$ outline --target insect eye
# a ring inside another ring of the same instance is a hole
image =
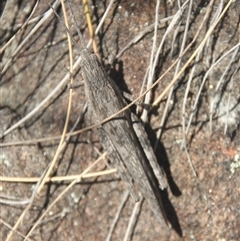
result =
[[[86,64],[84,60],[81,60],[80,64],[82,65],[80,66],[85,66]]]

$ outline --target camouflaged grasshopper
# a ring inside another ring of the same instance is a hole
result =
[[[127,186],[134,201],[139,201],[139,195],[143,195],[152,210],[164,226],[167,226],[167,220],[163,208],[159,188],[163,189],[167,187],[167,182],[164,173],[159,165],[146,133],[140,121],[127,109],[115,117],[99,126],[98,130],[103,147],[108,154],[110,160]],[[80,30],[77,25],[73,12],[69,3],[71,14],[82,45],[78,47],[81,57],[80,63],[85,87],[85,91],[89,107],[93,113],[96,123],[100,122],[124,108],[126,104],[117,86],[107,73],[96,55],[90,52],[87,48]],[[136,187],[140,193],[137,192]]]

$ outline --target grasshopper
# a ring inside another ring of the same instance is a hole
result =
[[[163,189],[167,187],[167,182],[164,173],[159,165],[146,133],[140,121],[127,109],[115,117],[101,125],[98,129],[101,143],[103,147],[108,154],[110,160],[119,173],[122,179],[125,183],[132,197],[135,202],[139,200],[139,195],[142,195],[148,203],[151,209],[158,218],[162,225],[167,226],[167,219],[162,204],[160,192],[159,188]],[[85,88],[85,92],[89,106],[94,116],[96,123],[100,122],[119,111],[127,105],[123,98],[120,91],[114,81],[110,78],[96,55],[92,53],[87,49],[86,44],[79,28],[69,3],[70,10],[81,44],[78,48],[81,56],[81,62],[80,62]],[[140,194],[136,190],[136,185]]]

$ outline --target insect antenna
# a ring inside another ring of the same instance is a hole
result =
[[[80,52],[81,54],[82,49],[74,38],[70,31],[63,21],[62,21],[60,17],[54,8],[49,4],[49,5],[53,11],[54,13],[57,17],[59,21],[65,29],[67,33],[68,33],[72,40],[74,44],[78,49]],[[87,49],[86,44],[84,40],[84,42],[85,44],[82,44],[82,40],[80,38],[81,43],[85,49],[86,47]],[[74,21],[74,25],[76,24]],[[75,27],[76,29],[76,26]],[[79,33],[78,34],[79,36]],[[83,40],[83,37],[82,38]]]
[[[82,48],[87,49],[87,45],[80,30],[80,29],[77,24],[77,21],[73,12],[70,1],[68,0],[67,1],[70,11],[70,14],[74,21],[74,25],[76,30],[77,30],[78,36],[79,36],[82,47]]]

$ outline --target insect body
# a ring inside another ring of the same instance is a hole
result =
[[[137,185],[138,189],[147,201],[152,210],[160,220],[162,224],[166,225],[166,220],[162,206],[159,188],[164,189],[167,185],[167,183],[164,175],[158,164],[144,129],[138,124],[142,123],[135,123],[134,125],[138,125],[134,130],[133,121],[129,109],[128,109],[112,119],[104,123],[99,129],[100,139],[104,148],[108,153],[110,160],[118,171],[121,177],[125,182],[134,200],[137,201],[139,197],[134,187],[134,183]],[[85,90],[89,105],[97,122],[99,122],[121,110],[126,105],[117,86],[107,74],[102,65],[95,54],[90,53],[88,49],[82,49],[81,53],[82,61],[81,60],[82,73],[85,84]],[[147,147],[151,154],[146,154],[143,149],[143,147]],[[135,130],[141,135],[139,140],[136,134]]]

